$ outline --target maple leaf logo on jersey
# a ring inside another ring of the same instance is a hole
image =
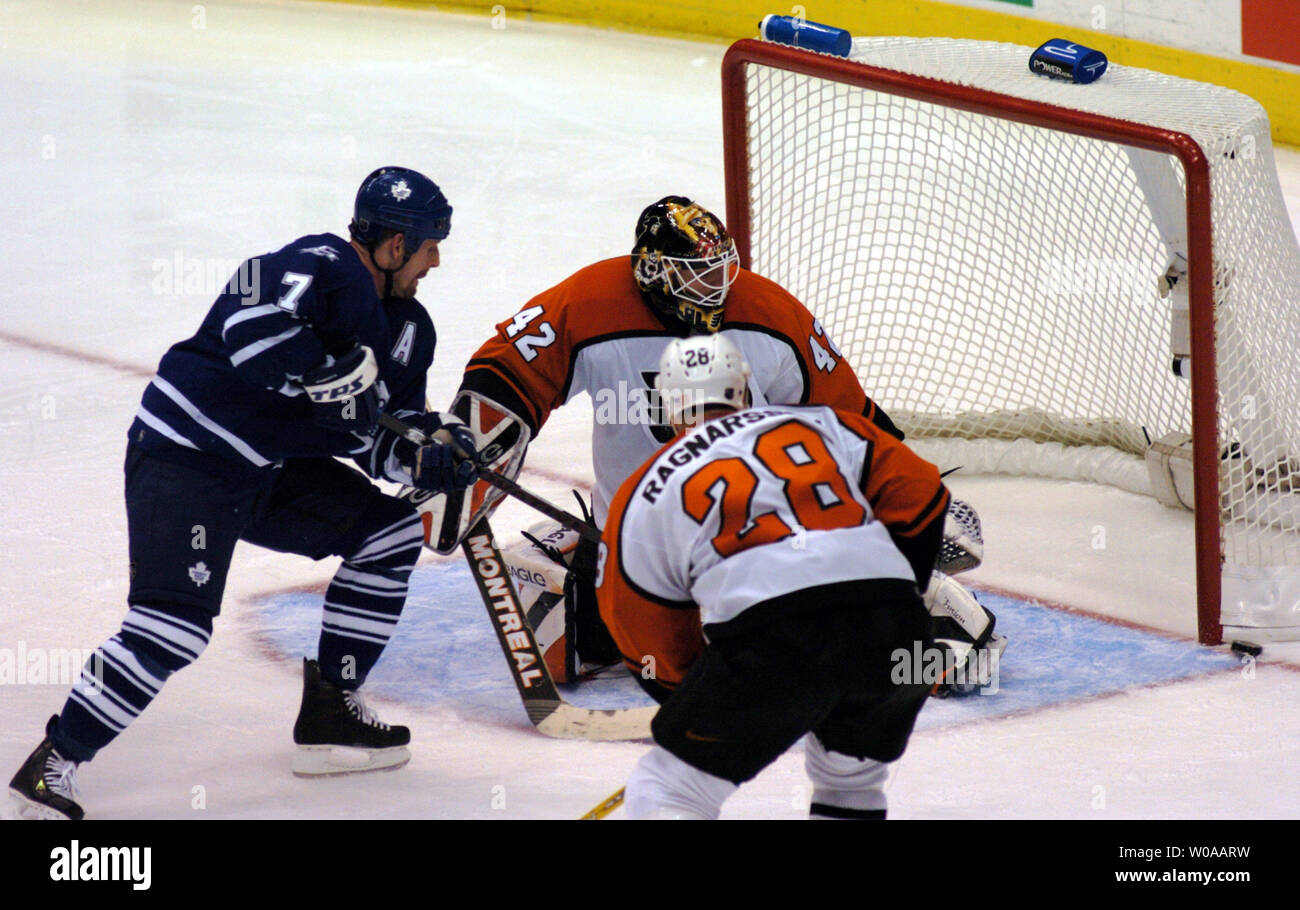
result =
[[[393,197],[400,201],[404,201],[411,196],[412,190],[404,179],[400,180],[391,187],[391,193]]]
[[[189,568],[188,573],[190,580],[194,582],[196,586],[201,586],[210,580],[211,573],[204,562],[200,561]]]
[[[334,248],[328,245],[321,245],[316,247],[304,248],[301,252],[326,258],[331,261],[337,261],[339,257],[338,251]]]

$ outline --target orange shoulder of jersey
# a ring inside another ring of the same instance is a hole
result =
[[[937,519],[941,520],[948,509],[950,495],[940,476],[937,467],[921,458],[905,444],[861,414],[839,411],[836,415],[843,426],[868,441],[867,460],[860,483],[874,514],[895,536],[914,537]]]
[[[728,296],[724,327],[752,327],[785,338],[796,353],[806,382],[802,401],[779,402],[790,404],[819,404],[871,417],[875,407],[865,393],[852,365],[848,363],[813,313],[795,297],[776,283],[751,272],[742,269]]]
[[[705,646],[699,608],[690,602],[671,603],[649,596],[632,584],[623,570],[620,548],[622,521],[632,495],[647,471],[670,441],[623,483],[612,501],[602,537],[597,590],[599,612],[630,670],[639,673],[646,671],[645,659],[652,658],[656,681],[668,688],[673,688],[680,683]]]
[[[553,410],[565,402],[576,353],[596,340],[624,332],[662,331],[662,326],[644,304],[633,278],[628,256],[619,256],[585,267],[557,285],[535,296],[514,316],[496,325],[497,332],[480,347],[467,364],[466,375],[476,370],[489,370],[513,389],[530,412],[526,416],[538,430]]]

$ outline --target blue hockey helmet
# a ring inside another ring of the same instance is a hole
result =
[[[441,241],[449,235],[452,208],[437,185],[418,171],[402,167],[391,166],[377,169],[364,179],[356,195],[353,220],[349,227],[352,237],[372,250],[387,229],[405,234],[405,258],[409,259],[422,245],[426,239]]]

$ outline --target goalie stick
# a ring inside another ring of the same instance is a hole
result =
[[[584,520],[561,509],[523,488],[514,481],[495,471],[483,466],[478,466],[478,475],[494,486],[537,510],[548,517],[577,532],[583,537],[595,543],[600,543],[600,530]],[[381,413],[379,420],[382,425],[417,445],[426,444],[428,440],[423,432],[386,413]],[[469,459],[469,455],[452,441],[453,450],[457,456],[463,459]]]
[[[462,547],[530,721],[541,733],[558,738],[598,740],[626,740],[650,738],[649,724],[658,706],[607,710],[583,708],[569,704],[560,696],[518,597],[518,593],[496,543],[486,515],[475,524],[460,543]],[[552,518],[600,541],[600,532],[589,524],[537,497],[497,473],[480,467],[481,476]],[[418,445],[428,441],[424,433],[387,414],[380,414],[381,423]],[[457,454],[464,459],[468,455],[456,447]]]
[[[462,541],[461,546],[477,584],[530,721],[545,735],[560,738],[612,741],[650,738],[650,720],[658,710],[657,706],[606,710],[583,708],[569,704],[560,696],[519,600],[513,581],[496,545],[487,518],[478,521]]]

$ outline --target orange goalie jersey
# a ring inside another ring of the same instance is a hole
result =
[[[865,417],[824,407],[767,406],[711,420],[667,445],[622,484],[612,502],[598,558],[598,607],[627,665],[641,673],[646,656],[654,656],[656,682],[670,688],[679,683],[704,646],[706,635],[760,620],[766,610],[816,609],[815,598],[781,597],[835,583],[872,580],[884,586],[907,585],[914,591],[919,572],[928,579],[950,498],[936,468]]]
[[[481,393],[527,420],[535,436],[553,410],[585,390],[591,396],[596,413],[592,447],[595,475],[594,512],[598,524],[603,523],[615,490],[632,469],[641,464],[673,435],[659,420],[651,393],[660,355],[668,341],[685,333],[667,328],[644,301],[635,283],[627,255],[594,263],[534,298],[512,318],[499,324],[495,335],[480,347],[467,366],[461,388]],[[722,333],[735,343],[753,369],[751,392],[754,404],[821,404],[868,417],[898,436],[891,423],[866,396],[856,376],[811,313],[779,285],[742,269],[727,295]]]

